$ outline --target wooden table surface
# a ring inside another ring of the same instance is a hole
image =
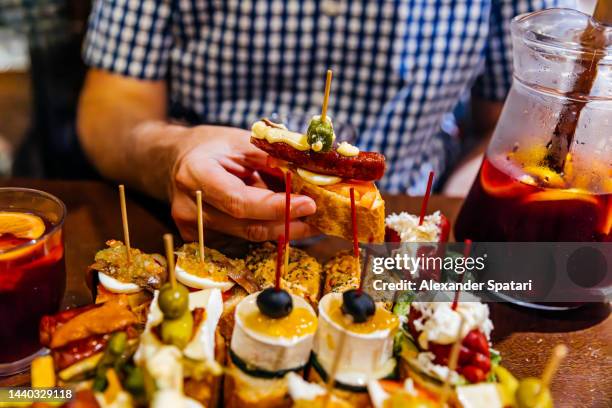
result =
[[[540,374],[553,346],[559,343],[566,343],[570,351],[553,382],[552,391],[557,407],[612,407],[612,321],[609,304],[594,304],[569,312],[544,313],[499,303],[491,305],[492,320],[495,326],[493,333],[494,347],[502,352],[504,365],[519,377],[536,376]],[[84,274],[96,251],[103,247],[105,240],[112,238],[121,238],[122,234],[117,192],[114,187],[102,183],[35,180],[10,180],[0,183],[5,186],[20,186],[40,189],[54,194],[67,204],[68,214],[65,226],[66,264],[68,278],[65,299],[65,306],[74,306],[89,303],[91,299],[84,281]],[[129,198],[132,194],[128,193],[128,209],[132,245],[147,251],[163,252],[162,234],[169,231],[175,231],[165,212],[159,210],[159,205],[141,199],[138,204]],[[461,199],[433,196],[429,203],[429,211],[440,210],[454,221],[461,204]],[[387,207],[389,212],[402,210],[418,213],[421,201],[418,197],[392,196],[387,198]],[[313,245],[308,251],[323,260],[346,243],[332,239],[326,239]],[[27,374],[0,379],[0,386],[23,384],[28,381]],[[213,246],[238,248],[235,239],[216,237]],[[209,234],[208,245],[212,239]]]

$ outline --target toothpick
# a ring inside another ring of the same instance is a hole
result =
[[[353,239],[353,254],[359,276],[361,276],[361,267],[359,259],[359,249],[358,232],[356,211],[355,194],[354,189],[352,186],[349,191],[350,192],[351,212],[352,231]],[[362,289],[361,281],[359,287],[359,293]]]
[[[419,224],[419,226],[423,224],[424,219],[430,195],[431,195],[432,185],[433,184],[434,172],[430,170],[427,187],[425,195],[423,199],[420,215]]]
[[[291,188],[292,178],[291,171],[287,171],[285,181],[285,231],[284,240],[285,244],[284,253],[284,270],[287,274],[289,265],[290,235],[290,224],[291,220],[290,217],[291,195]]]
[[[326,76],[325,90],[322,108],[321,117],[321,122],[325,124],[326,117],[329,98],[332,78],[332,70],[328,68]]]
[[[199,248],[200,260],[201,263],[204,263],[205,259],[204,233],[203,214],[202,195],[202,190],[196,191],[197,213],[198,237]]]
[[[541,380],[542,385],[541,390],[548,388],[551,382],[553,377],[558,369],[562,361],[566,356],[568,352],[568,348],[563,344],[559,344],[554,348],[551,356],[544,370],[542,375]]]
[[[326,385],[326,392],[323,403],[323,407],[326,408],[331,400],[335,379],[337,375],[340,365],[341,358],[347,334],[346,335],[346,331],[341,331],[338,345],[338,349],[335,355]]]
[[[131,262],[131,250],[128,220],[126,205],[125,188],[122,183],[119,187],[120,204],[122,221],[124,238],[124,242],[126,247],[126,253],[127,263]]]
[[[275,288],[278,292],[280,290],[281,274],[281,268],[283,256],[283,249],[287,247],[285,247],[285,238],[282,234],[278,237],[277,248],[277,258],[275,276]]]
[[[165,246],[166,255],[168,268],[169,278],[172,288],[176,288],[175,266],[174,257],[174,249],[173,238],[172,234],[164,234],[163,238]]]
[[[449,357],[449,363],[448,365],[449,371],[445,380],[443,388],[440,399],[440,406],[444,407],[450,395],[451,387],[451,378],[452,372],[456,371],[458,363],[459,355],[463,339],[462,334],[464,330],[465,322],[465,318],[461,314],[461,321],[457,335],[457,339],[453,345]]]
[[[471,251],[471,247],[472,241],[469,239],[465,239],[464,244],[464,258],[466,258],[470,255]],[[456,310],[458,306],[459,298],[461,290],[459,285],[458,287],[455,294],[455,296],[452,305],[452,310]],[[463,283],[465,275],[465,271],[461,276],[460,281],[460,283]]]

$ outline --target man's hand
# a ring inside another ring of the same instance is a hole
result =
[[[256,170],[265,166],[266,154],[249,143],[249,131],[234,128],[214,126],[201,126],[186,129],[171,177],[169,194],[172,207],[172,215],[184,240],[197,240],[195,190],[202,190],[204,204],[204,221],[207,228],[223,232],[253,241],[275,240],[284,230],[285,193],[275,193],[267,188]],[[291,200],[291,240],[315,234],[317,230],[295,218],[313,214],[316,210],[316,205],[310,197],[294,195]]]
[[[256,170],[266,164],[266,154],[249,143],[249,132],[234,128],[211,126],[187,127],[169,124],[166,115],[166,84],[162,81],[148,81],[125,77],[94,69],[89,71],[80,100],[78,126],[81,144],[95,166],[107,178],[120,181],[160,199],[169,199],[172,206],[172,214],[184,239],[195,240],[197,220],[195,190],[202,190],[205,203],[205,227],[256,241],[275,239],[283,232],[284,218],[284,194],[278,194],[267,189]],[[291,213],[293,219],[314,213],[316,208],[312,199],[304,196],[296,196],[292,198]],[[312,228],[295,219],[291,226],[291,238],[297,238],[316,233]]]

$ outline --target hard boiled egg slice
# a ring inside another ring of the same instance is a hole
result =
[[[142,290],[138,285],[134,283],[130,283],[122,282],[102,272],[98,272],[99,281],[103,286],[104,288],[113,293],[127,294],[134,293],[138,292]]]
[[[188,272],[184,269],[177,265],[175,269],[176,278],[182,283],[187,286],[192,288],[201,289],[219,289],[223,292],[227,291],[233,287],[235,283],[228,278],[222,281],[215,280],[208,278],[199,276]]]
[[[335,176],[326,175],[315,173],[301,168],[297,168],[297,173],[301,178],[310,183],[316,185],[320,186],[324,186],[336,184],[342,181],[342,178]]]

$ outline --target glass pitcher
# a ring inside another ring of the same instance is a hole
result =
[[[456,240],[471,239],[481,241],[594,241],[609,242],[612,238],[612,27],[599,24],[587,15],[570,9],[550,9],[516,17],[512,23],[514,63],[514,80],[478,175],[460,212],[455,228]]]

